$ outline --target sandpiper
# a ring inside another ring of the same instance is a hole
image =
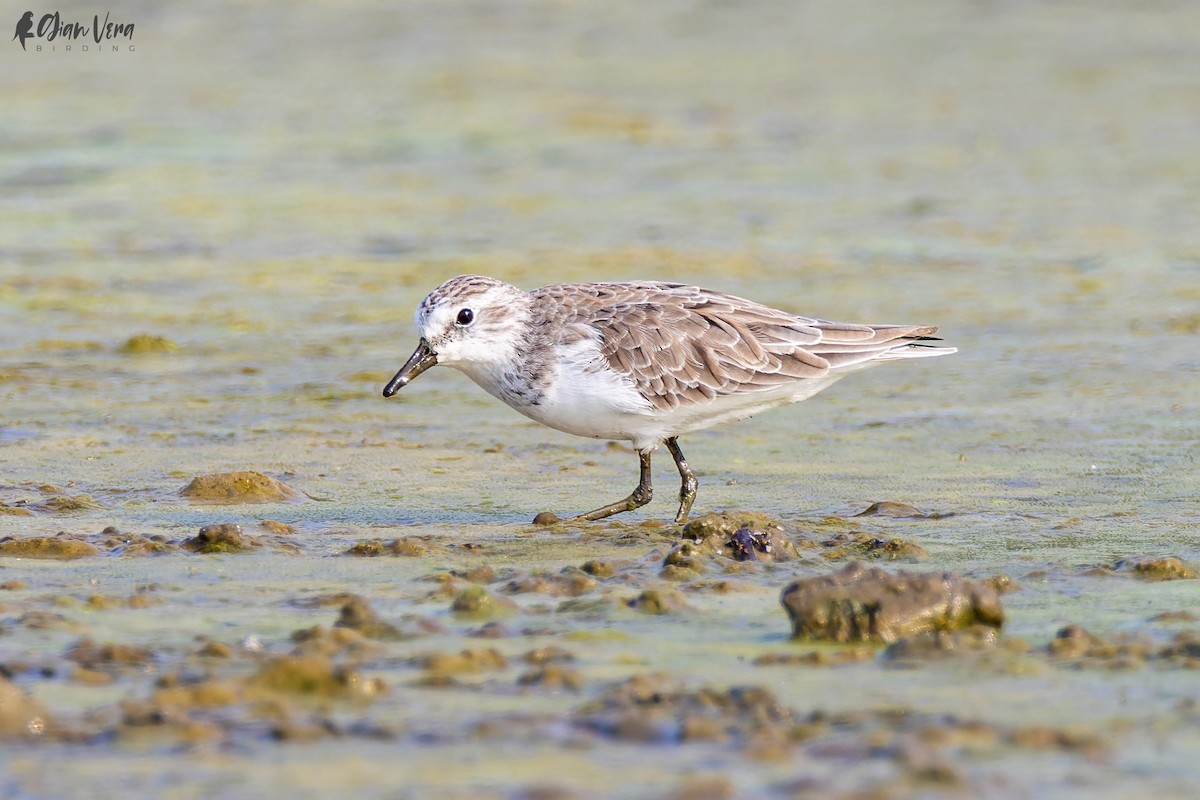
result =
[[[651,455],[660,443],[667,445],[682,478],[676,523],[686,521],[699,485],[677,441],[679,436],[808,398],[850,373],[889,360],[952,354],[956,348],[930,345],[936,326],[848,324],[798,316],[728,294],[689,285],[653,281],[549,285],[529,292],[488,276],[464,275],[448,280],[428,295],[415,311],[420,340],[416,350],[382,392],[388,398],[427,369],[439,364],[459,369],[490,394],[531,419],[558,430],[585,437],[630,441],[640,460],[640,481],[630,496],[573,518],[587,522],[642,507],[652,499]],[[539,520],[558,519],[544,512]]]

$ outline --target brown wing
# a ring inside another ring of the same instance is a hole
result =
[[[563,324],[586,323],[599,332],[602,355],[612,369],[631,378],[641,394],[662,410],[702,403],[733,392],[760,391],[784,384],[823,377],[830,369],[869,360],[899,345],[898,338],[920,336],[934,331],[928,328],[842,324],[796,316],[737,297],[684,285],[649,282],[639,283],[560,285],[537,290],[556,299]]]

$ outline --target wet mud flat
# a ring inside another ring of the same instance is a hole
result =
[[[74,60],[7,47],[0,91],[0,770],[0,796],[323,797],[1193,797],[1200,778],[1196,671],[1198,535],[1196,442],[1200,439],[1200,231],[1196,198],[1200,6],[1184,3],[1100,4],[611,3],[126,5],[138,50]],[[527,288],[557,281],[657,279],[692,282],[823,318],[939,325],[956,356],[857,374],[810,401],[682,441],[701,484],[691,527],[673,526],[669,461],[655,475],[659,498],[639,512],[597,525],[530,525],[540,511],[568,517],[628,492],[638,460],[625,446],[571,438],[530,424],[446,369],[386,402],[378,393],[412,348],[411,310],[434,285],[459,273],[486,273]]]
[[[355,785],[372,795],[471,797],[707,797],[948,796],[1074,790],[1115,798],[1149,785],[1183,793],[1169,766],[1200,739],[1200,713],[1189,690],[1200,664],[1193,568],[1178,558],[1125,559],[1057,575],[1026,564],[1015,574],[945,571],[919,543],[955,520],[899,503],[874,503],[859,513],[787,520],[759,512],[717,511],[678,525],[650,521],[546,527],[513,525],[484,536],[389,530],[365,539],[335,533],[337,553],[314,555],[311,532],[255,511],[246,499],[267,499],[273,516],[288,516],[277,496],[301,494],[280,481],[239,473],[199,477],[180,490],[237,522],[213,523],[185,537],[106,530],[0,539],[0,693],[8,775],[20,792],[56,794],[87,780],[100,785],[199,797],[224,785],[314,795]],[[1143,611],[1136,629],[1090,631],[1084,621],[1049,630],[1041,622],[1062,592],[1100,593]]]

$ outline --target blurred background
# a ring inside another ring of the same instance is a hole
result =
[[[136,27],[119,51],[65,52],[11,42],[0,50],[0,333],[4,346],[0,440],[31,445],[9,468],[17,480],[78,480],[73,462],[47,456],[48,448],[146,447],[183,442],[217,448],[191,451],[184,471],[248,459],[224,446],[302,447],[272,466],[288,470],[314,444],[448,437],[422,410],[439,402],[468,419],[503,420],[499,441],[524,423],[444,370],[386,406],[376,392],[413,347],[412,308],[426,292],[454,273],[483,272],[529,287],[558,281],[657,278],[697,282],[806,314],[852,321],[936,323],[962,352],[953,359],[876,371],[832,390],[887,420],[929,412],[943,422],[919,433],[948,456],[1017,449],[1071,457],[1069,468],[1176,475],[1182,446],[1196,437],[1197,332],[1200,328],[1200,152],[1200,47],[1191,35],[1200,12],[1192,3],[874,2],[691,2],[582,4],[529,2],[122,4],[107,13]],[[763,438],[776,428],[819,435],[843,408],[861,425],[863,410],[822,400],[738,429]],[[145,487],[163,482],[162,465],[126,458],[106,479]],[[131,358],[127,342],[138,334],[162,337],[158,357]],[[528,442],[584,443],[531,427]],[[61,18],[91,20],[90,5],[61,5]],[[803,504],[820,506],[839,499],[815,492]],[[881,408],[894,391],[907,402]],[[1090,447],[1097,437],[1124,449]]]

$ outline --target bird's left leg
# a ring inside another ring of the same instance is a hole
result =
[[[574,521],[593,521],[605,518],[615,514],[633,510],[645,505],[652,499],[653,493],[651,478],[651,450],[638,450],[640,469],[640,477],[638,485],[630,495],[625,499],[575,517]]]
[[[665,439],[665,443],[675,462],[682,479],[681,491],[679,496],[680,504],[675,520],[676,524],[681,524],[687,520],[698,489],[698,481],[694,473],[690,468],[678,444],[676,436]]]

